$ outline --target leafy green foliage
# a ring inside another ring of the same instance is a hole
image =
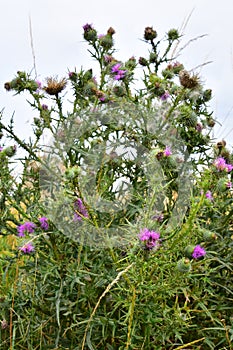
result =
[[[177,62],[175,46],[181,40],[177,29],[171,29],[162,41],[153,27],[146,27],[143,40],[151,48],[147,57],[130,57],[125,63],[115,58],[114,29],[110,27],[105,35],[98,36],[92,25],[86,24],[84,28],[84,38],[88,44],[90,54],[99,64],[98,79],[92,69],[69,72],[67,78],[47,77],[45,86],[24,72],[18,72],[14,79],[5,84],[5,88],[18,94],[26,93],[28,102],[38,114],[33,123],[33,137],[23,141],[15,132],[13,117],[8,126],[0,121],[1,135],[6,143],[0,151],[1,175],[1,198],[0,272],[2,279],[0,290],[1,318],[0,341],[1,349],[73,349],[118,349],[232,349],[233,332],[232,315],[232,191],[231,186],[233,157],[223,140],[213,147],[210,135],[215,122],[208,107],[212,90],[204,88],[198,74],[186,70],[182,63]],[[11,167],[18,152],[14,144],[25,152],[20,161],[23,170],[16,179]],[[143,87],[135,91],[136,73],[140,65],[143,72]],[[64,106],[68,87],[73,94],[68,112]],[[51,142],[44,146],[42,139],[49,134]],[[198,246],[200,256],[195,256],[193,248]],[[46,216],[49,226],[42,225]],[[147,235],[137,236],[144,229]]]

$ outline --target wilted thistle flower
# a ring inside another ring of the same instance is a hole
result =
[[[61,91],[65,89],[67,82],[66,78],[63,78],[59,80],[58,79],[57,77],[49,77],[46,79],[47,85],[44,89],[49,95],[53,95],[57,96]]]
[[[179,73],[179,79],[182,86],[186,88],[192,89],[196,88],[200,86],[200,80],[198,76],[199,75],[194,75],[193,73],[192,77],[189,72],[185,70],[181,70]]]
[[[146,27],[144,33],[144,39],[147,40],[152,40],[156,38],[157,36],[157,32],[152,28],[154,27]]]
[[[111,35],[111,36],[115,34],[115,30],[111,27],[110,26],[107,32],[107,34]]]
[[[212,128],[212,127],[216,126],[214,125],[216,124],[214,119],[210,117],[206,119],[207,125]]]

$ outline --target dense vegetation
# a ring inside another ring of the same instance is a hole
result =
[[[8,126],[0,121],[2,145],[0,150],[1,182],[0,204],[1,208],[0,264],[1,284],[0,288],[1,318],[0,341],[1,349],[45,350],[50,349],[118,349],[162,349],[232,349],[233,331],[232,304],[233,299],[232,284],[233,207],[232,184],[233,157],[224,140],[213,142],[211,135],[215,122],[208,105],[212,95],[211,89],[204,87],[197,72],[192,72],[179,61],[181,34],[175,29],[170,29],[161,39],[153,27],[146,27],[143,40],[149,49],[147,57],[131,57],[125,62],[120,60],[114,47],[115,30],[110,26],[106,34],[98,34],[93,25],[87,24],[82,27],[90,55],[99,63],[99,71],[81,69],[68,72],[66,77],[47,77],[43,82],[20,70],[11,81],[5,83],[5,90],[24,96],[31,106],[34,119],[32,126],[33,136],[24,141],[15,133],[13,116]],[[22,169],[20,175],[14,172],[14,162],[20,162]],[[17,158],[18,149],[23,150],[23,157]],[[50,140],[44,144],[45,134]]]

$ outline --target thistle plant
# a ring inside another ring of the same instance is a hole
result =
[[[22,140],[14,130],[14,117],[7,126],[1,119],[0,125],[2,141],[0,152],[1,172],[1,240],[3,253],[0,257],[0,270],[2,281],[0,292],[1,312],[0,344],[2,349],[175,349],[191,348],[210,349],[231,349],[232,336],[231,293],[232,273],[232,181],[233,157],[224,140],[214,144],[210,138],[215,122],[208,104],[212,95],[211,89],[205,88],[198,73],[190,70],[178,61],[177,46],[182,38],[179,31],[171,28],[162,39],[153,27],[145,27],[143,39],[149,50],[147,57],[131,57],[125,62],[120,59],[114,45],[115,31],[111,26],[105,34],[99,34],[93,25],[88,23],[83,26],[83,36],[92,59],[98,61],[99,71],[81,68],[68,71],[66,75],[45,77],[41,82],[25,72],[19,71],[14,78],[4,85],[7,91],[25,95],[34,112],[33,135],[27,140]],[[22,171],[15,180],[12,165],[17,159],[17,149],[23,149]],[[142,72],[142,87],[137,89],[138,70]],[[67,91],[72,93],[68,109],[66,98]],[[50,135],[49,143],[43,144],[43,135]]]

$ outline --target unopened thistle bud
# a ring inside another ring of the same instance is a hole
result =
[[[113,46],[113,40],[112,35],[108,34],[103,36],[102,36],[99,38],[100,44],[104,49],[108,50],[112,48]]]
[[[217,237],[216,233],[212,232],[212,231],[205,229],[203,229],[203,240],[206,241],[212,241],[217,239]]]
[[[179,39],[179,33],[177,29],[172,29],[167,33],[168,37],[168,40],[173,41],[174,41],[178,39]]]
[[[177,269],[181,272],[186,273],[190,271],[191,269],[191,263],[189,259],[187,258],[184,258],[180,259],[177,263]]]
[[[16,145],[12,146],[9,146],[5,148],[2,152],[3,155],[4,153],[7,157],[11,157],[15,155],[17,149]]]
[[[119,97],[123,97],[125,94],[125,89],[121,86],[115,86],[113,89],[114,94]]]
[[[195,247],[195,245],[189,245],[185,248],[184,253],[184,254],[187,258],[191,259],[192,257],[193,252]]]
[[[77,73],[75,72],[69,72],[68,76],[69,74],[69,79],[74,82],[76,82],[78,77]]]
[[[83,26],[84,32],[84,34],[83,35],[85,40],[92,42],[96,41],[97,39],[97,33],[95,29],[93,28],[91,24],[86,24]]]
[[[163,77],[166,79],[172,79],[174,75],[174,72],[172,70],[168,69],[164,69],[162,72]]]
[[[204,91],[203,94],[203,98],[204,102],[207,102],[211,100],[212,96],[212,90],[210,89],[208,89]]]
[[[79,175],[80,171],[79,167],[77,166],[76,166],[66,169],[65,173],[65,177],[70,180],[73,180],[74,179]]]
[[[143,57],[139,57],[139,60],[138,61],[140,65],[144,66],[148,66],[148,61]]]
[[[144,39],[147,40],[152,40],[156,38],[157,36],[157,32],[152,28],[154,27],[146,27],[144,33]]]
[[[208,126],[212,128],[213,127],[215,126],[215,120],[214,119],[210,117],[209,119],[208,117],[206,121]]]
[[[149,62],[152,63],[156,63],[157,61],[158,56],[157,53],[153,52],[151,52],[149,56]]]
[[[184,70],[184,68],[183,64],[179,63],[180,62],[175,62],[172,66],[173,72],[176,74],[180,74],[178,73],[182,70]]]

